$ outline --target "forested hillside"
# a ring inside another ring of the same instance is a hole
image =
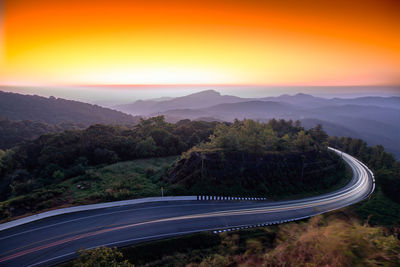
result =
[[[345,165],[335,154],[327,151],[327,135],[319,125],[307,131],[301,127],[298,122],[272,120],[268,123],[259,123],[252,120],[240,121],[236,120],[232,125],[219,124],[210,138],[210,142],[204,143],[189,150],[170,173],[169,179],[176,187],[177,192],[205,192],[203,194],[251,196],[274,198],[289,197],[304,194],[310,195],[322,192],[344,184],[347,180]]]
[[[374,200],[357,205],[358,213],[372,223],[391,225],[400,224],[399,184],[400,178],[399,164],[391,154],[385,152],[382,146],[369,147],[360,139],[328,137],[319,124],[306,131],[298,121],[271,120],[267,124],[251,120],[237,121],[232,123],[206,122],[183,120],[173,124],[166,122],[163,117],[154,117],[140,122],[133,127],[102,125],[95,125],[83,130],[69,130],[57,133],[46,134],[6,151],[0,150],[0,212],[3,219],[56,207],[157,195],[162,186],[166,195],[193,194],[209,194],[263,197],[274,199],[301,197],[324,193],[344,185],[350,179],[345,166],[337,155],[326,150],[328,145],[341,149],[359,158],[374,170],[378,187]]]
[[[88,183],[100,182],[99,177],[103,166],[123,161],[131,161],[137,159],[174,156],[178,155],[195,145],[208,140],[215,127],[216,122],[194,122],[187,120],[174,124],[166,123],[162,117],[156,117],[146,120],[141,120],[133,129],[122,126],[94,125],[84,130],[71,130],[59,133],[46,134],[33,141],[28,141],[19,146],[5,152],[0,150],[0,201],[10,200],[6,203],[0,204],[2,218],[14,215],[67,203],[75,200],[65,196],[72,193],[71,183],[65,183],[73,178],[77,178],[85,188],[89,189]],[[151,167],[142,169],[150,178],[156,171]],[[122,181],[117,190],[125,190],[133,186]],[[132,197],[128,190],[128,194],[118,196],[124,199]],[[128,181],[133,174],[126,173],[125,177]],[[101,196],[96,201],[103,201],[108,200]],[[158,182],[146,179],[149,183]],[[72,182],[73,186],[77,186],[79,183]],[[138,187],[146,185],[142,182],[137,182],[142,184]],[[113,201],[118,197],[110,197]],[[101,191],[98,196],[105,192]],[[131,165],[137,164],[133,161]],[[106,169],[105,173],[111,171]],[[111,194],[113,189],[109,188]]]

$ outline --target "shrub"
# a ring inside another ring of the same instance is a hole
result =
[[[80,267],[107,267],[111,266],[116,267],[133,267],[133,265],[123,258],[123,254],[115,248],[102,247],[89,250],[80,250],[80,256],[73,262],[73,266]]]

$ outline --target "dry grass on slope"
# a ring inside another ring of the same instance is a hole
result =
[[[283,266],[293,267],[312,266],[400,266],[400,241],[392,235],[387,235],[384,229],[379,227],[370,227],[365,225],[361,225],[357,220],[342,213],[335,213],[331,215],[319,216],[315,217],[304,223],[292,223],[279,226],[274,243],[273,248],[264,248],[259,238],[246,240],[246,251],[242,253],[213,254],[205,259],[199,264],[190,264],[189,266]],[[272,230],[266,229],[267,233]]]
[[[281,226],[276,239],[276,247],[272,250],[263,255],[265,266],[383,266],[399,266],[400,262],[400,242],[393,235],[386,236],[383,229],[378,227],[370,227],[361,225],[354,219],[340,217],[337,215],[325,218],[318,216],[311,219],[307,224],[296,224],[294,223]]]

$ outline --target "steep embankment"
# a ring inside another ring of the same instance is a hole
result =
[[[295,152],[270,152],[259,154],[243,152],[225,151],[218,151],[214,152],[193,152],[187,157],[180,160],[171,171],[168,177],[169,181],[175,185],[175,193],[211,194],[218,195],[266,196],[272,198],[280,198],[317,194],[334,189],[346,183],[349,178],[345,165],[339,157],[327,151],[314,151],[305,153]]]

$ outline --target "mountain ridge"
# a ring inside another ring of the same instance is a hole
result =
[[[267,121],[273,118],[298,120],[308,123],[316,120],[326,127],[329,135],[347,136],[364,139],[371,145],[381,144],[400,159],[400,123],[400,97],[363,97],[347,99],[339,98],[323,98],[301,93],[294,95],[283,95],[275,97],[253,98],[244,98],[228,95],[224,95],[214,90],[207,90],[184,96],[170,99],[137,100],[134,106],[145,117],[164,115],[169,122],[176,122],[182,119],[216,121],[232,121],[236,119],[253,119],[261,121]],[[115,110],[107,109],[94,105],[52,97],[26,96],[10,93],[0,92],[0,117],[16,120],[41,120],[47,123],[56,124],[67,122],[83,123],[87,125],[95,123],[114,124],[134,124],[139,121],[139,117],[134,117]],[[5,96],[11,97],[11,101],[5,101]],[[12,99],[18,96],[18,100]]]
[[[293,95],[287,94],[275,97],[253,98],[240,98],[237,102],[231,103],[220,103],[213,106],[211,102],[207,102],[208,106],[201,108],[188,107],[182,108],[175,107],[168,110],[160,110],[147,114],[147,116],[162,115],[166,116],[166,119],[173,122],[186,118],[194,120],[198,120],[204,117],[218,121],[233,121],[235,118],[240,119],[254,119],[262,121],[266,121],[273,118],[280,119],[288,119],[304,121],[317,121],[327,126],[327,132],[331,135],[346,136],[350,133],[352,138],[360,138],[365,139],[370,145],[382,144],[391,152],[400,158],[400,142],[397,137],[400,136],[400,97],[376,97],[376,96],[352,98],[348,99],[340,98],[329,98],[316,97],[308,94],[301,93]]]
[[[176,109],[177,107],[181,109],[186,108],[205,108],[209,106],[225,103],[232,103],[244,101],[248,99],[229,95],[222,95],[218,92],[214,90],[205,90],[199,92],[167,100],[162,101],[148,100],[140,100],[130,103],[123,105],[116,106],[115,108],[121,111],[126,112],[131,114],[142,115],[147,115],[152,113],[161,112],[171,109]]]
[[[69,123],[71,122],[88,126],[92,124],[100,123],[111,124],[118,124],[135,125],[140,119],[124,113],[120,111],[110,109],[99,106],[73,100],[68,100],[60,98],[50,97],[48,98],[35,95],[26,95],[8,92],[0,91],[0,116],[8,119],[20,121],[25,120],[40,121],[51,124]]]

